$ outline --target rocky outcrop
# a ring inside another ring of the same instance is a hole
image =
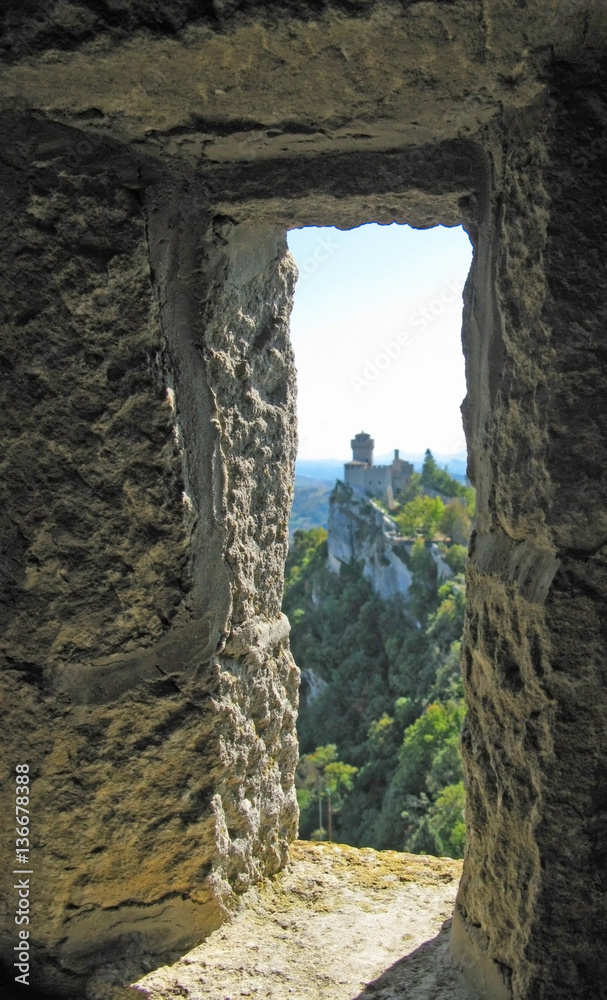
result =
[[[419,226],[465,224],[475,247],[465,294],[464,339],[469,390],[464,409],[471,479],[477,489],[477,524],[467,581],[468,615],[462,661],[469,708],[463,741],[468,793],[468,844],[452,939],[453,953],[486,995],[524,1000],[594,1000],[606,979],[605,742],[606,461],[604,324],[605,158],[607,12],[595,0],[369,3],[115,3],[34,1],[4,6],[1,79],[3,256],[2,592],[3,816],[15,815],[14,766],[25,759],[31,775],[31,983],[81,995],[109,957],[132,966],[184,948],[217,922],[236,891],[284,862],[296,817],[292,781],[297,673],[279,611],[294,449],[294,379],[286,328],[294,274],[283,235],[290,226],[405,222]],[[12,831],[1,839],[3,883],[0,949],[10,980],[15,943]]]
[[[395,523],[373,501],[361,495],[350,486],[338,481],[330,498],[328,539],[328,568],[338,573],[341,565],[359,561],[363,563],[363,575],[368,579],[376,593],[385,600],[405,598],[413,578],[407,564],[412,545],[400,537]]]
[[[446,580],[453,576],[453,571],[443,557],[441,551],[436,543],[432,543],[429,550],[432,558],[436,566],[437,576],[437,581],[439,585]]]
[[[311,703],[324,691],[328,683],[312,668],[301,668],[301,689],[302,703]]]

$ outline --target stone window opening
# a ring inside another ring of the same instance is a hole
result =
[[[363,226],[353,231],[312,228],[288,233],[289,246],[301,274],[295,289],[291,327],[298,381],[298,418],[300,434],[312,458],[310,439],[315,441],[317,459],[340,452],[348,462],[331,477],[354,487],[356,496],[376,499],[391,517],[396,513],[393,488],[399,479],[408,481],[415,468],[394,445],[398,443],[421,459],[428,446],[446,462],[445,450],[463,446],[463,433],[459,408],[464,394],[461,343],[462,287],[470,266],[469,242],[461,229],[420,231],[394,226]],[[411,574],[392,541],[399,528],[365,503],[363,517],[374,510],[368,528],[374,538],[373,557],[365,560],[364,575],[380,598],[406,603]],[[327,568],[337,573],[344,562],[361,559],[367,531],[355,543],[356,517],[348,529],[340,522],[343,502],[330,506]],[[310,692],[318,693],[327,684],[309,665],[297,628],[302,612],[296,609],[290,644],[303,676],[299,710],[308,713]],[[452,845],[439,848],[404,845],[405,833],[383,842],[382,847],[461,856],[461,848]],[[380,371],[375,383],[368,376],[377,374],[368,361],[382,348],[389,353],[392,366]],[[323,825],[318,819],[319,804],[312,824],[312,810],[304,814],[299,833],[304,839]],[[316,738],[318,743],[337,742],[340,758],[349,740],[346,733]],[[378,847],[371,839],[362,839],[343,827],[340,836],[349,842]],[[310,250],[325,243],[332,248],[332,256],[317,261]],[[362,431],[351,440],[352,429],[363,425],[376,435],[381,428],[381,443]],[[442,561],[437,588],[453,571]],[[393,702],[384,709],[394,716],[394,701],[407,691],[394,688]],[[317,370],[324,353],[331,383]],[[303,465],[298,474],[322,477],[321,465],[314,474]],[[368,264],[359,265],[372,257],[375,280],[367,277]],[[314,384],[314,413],[310,412],[309,385]],[[311,754],[316,748],[307,741],[300,753]],[[441,417],[428,427],[425,420],[438,412]],[[294,608],[287,602],[285,612],[291,617]],[[361,390],[361,371],[368,377]],[[327,419],[331,425],[325,434],[323,427]],[[325,343],[331,335],[336,347]],[[396,286],[390,301],[389,285]],[[357,484],[357,472],[365,477]]]

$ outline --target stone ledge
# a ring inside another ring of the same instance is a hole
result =
[[[149,1000],[162,1000],[169,996],[205,998],[250,996],[281,1000],[391,998],[405,996],[410,1000],[477,1000],[477,994],[466,982],[447,952],[450,919],[462,867],[462,861],[340,845],[297,841],[290,849],[290,861],[284,870],[247,894],[236,916],[173,966],[166,966],[141,979],[135,986]]]

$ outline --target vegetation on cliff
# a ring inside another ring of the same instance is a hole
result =
[[[291,645],[298,665],[324,681],[320,694],[308,699],[304,685],[298,729],[302,754],[298,777],[302,837],[328,836],[354,845],[462,857],[464,842],[464,793],[458,743],[464,707],[459,667],[459,650],[465,602],[464,571],[466,549],[460,539],[470,531],[474,492],[449,477],[443,469],[435,476],[430,455],[422,473],[394,517],[400,528],[411,540],[407,557],[413,580],[406,601],[384,601],[373,592],[360,563],[343,564],[338,575],[327,570],[327,534],[322,528],[296,532],[287,563],[284,609],[292,624]],[[454,574],[444,582],[439,581],[435,546]]]

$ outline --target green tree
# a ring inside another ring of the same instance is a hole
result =
[[[430,449],[426,449],[422,468],[421,479],[424,486],[432,488],[438,472],[440,471]]]
[[[438,664],[429,698],[430,702],[438,701],[445,702],[450,700],[463,701],[463,688],[460,665],[461,639],[457,638],[451,645],[448,651],[439,656]]]
[[[455,574],[464,574],[467,561],[468,549],[466,545],[455,544],[447,545],[442,544],[441,547],[441,552],[446,562]]]
[[[443,509],[440,525],[441,532],[459,546],[467,545],[473,527],[473,517],[464,498],[453,498]]]
[[[459,497],[466,498],[470,505],[473,514],[473,506],[474,490],[457,481],[451,476],[446,468],[439,468],[430,450],[426,449],[421,476],[421,482],[422,490],[438,492],[447,497]]]
[[[434,840],[435,847],[439,855],[459,858],[463,856],[465,841],[465,821],[464,817],[465,803],[465,792],[462,780],[454,784],[446,786],[441,790],[428,810],[427,819],[427,827]]]
[[[430,550],[420,536],[413,545],[410,558],[410,567],[413,577],[408,596],[410,612],[414,619],[421,624],[436,608],[438,603],[437,590],[437,567]]]
[[[440,758],[442,752],[447,745],[454,751],[465,712],[464,706],[453,702],[430,704],[419,718],[406,730],[400,755],[400,775],[406,785],[407,791],[415,795],[427,789],[427,778],[431,774],[435,760]],[[460,765],[454,752],[449,763],[461,777]]]
[[[458,825],[462,817],[454,814],[453,793],[443,796],[444,789],[462,782],[461,760],[459,753],[459,734],[465,711],[463,702],[453,700],[445,703],[431,703],[418,719],[406,730],[399,758],[399,765],[393,781],[394,788],[405,807],[401,815],[405,821],[404,849],[413,851],[444,852],[444,843],[449,842],[450,851],[455,851],[461,831]],[[446,825],[452,820],[453,825],[449,830]]]
[[[402,493],[399,497],[399,501],[402,503],[406,503],[412,500],[416,497],[422,495],[423,491],[422,478],[420,473],[413,471],[408,482],[404,488]]]
[[[323,830],[323,798],[327,803],[328,833],[329,841],[333,838],[333,816],[342,809],[345,794],[352,789],[353,781],[358,768],[338,760],[337,755],[337,748],[335,744],[315,748],[314,752],[304,755],[299,762],[300,788],[306,794],[297,796],[301,807],[309,808],[315,797],[318,807],[319,832]],[[314,796],[310,794],[312,787],[314,791]]]
[[[403,506],[401,510],[395,515],[394,519],[401,533],[407,536],[413,536],[419,533],[430,539],[434,538],[443,519],[445,510],[445,505],[439,497],[419,496]]]
[[[438,590],[438,596],[440,603],[436,611],[429,616],[426,631],[427,636],[436,642],[444,651],[448,650],[452,643],[461,636],[463,629],[465,606],[465,583],[462,575],[457,575],[444,583]]]
[[[324,528],[317,527],[307,530],[300,529],[296,530],[290,545],[285,568],[285,591],[288,591],[301,576],[310,562],[316,555],[320,546],[327,541],[328,533]]]

